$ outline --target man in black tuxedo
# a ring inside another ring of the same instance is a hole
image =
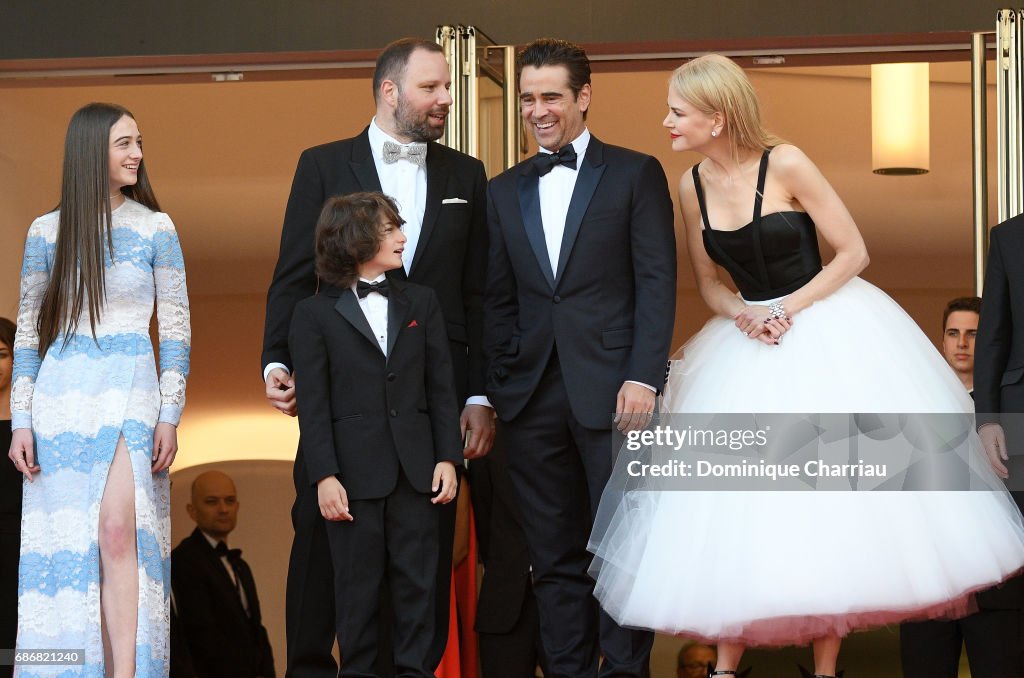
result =
[[[487,254],[486,179],[483,166],[478,160],[438,144],[451,102],[449,68],[440,47],[431,42],[404,38],[387,46],[378,59],[373,80],[377,115],[359,136],[306,149],[299,160],[285,214],[279,257],[268,295],[262,363],[268,401],[282,412],[295,417],[296,409],[288,331],[295,303],[315,292],[318,286],[313,263],[314,227],[326,198],[362,191],[381,191],[397,199],[409,238],[403,268],[388,274],[431,287],[437,295],[446,324],[458,397],[465,404],[460,421],[467,442],[465,458],[486,455],[493,439],[493,414],[484,394],[484,371],[482,355],[482,308]],[[289,676],[297,678],[334,678],[338,670],[331,653],[335,621],[329,550],[314,491],[307,482],[301,445],[295,463],[296,500],[291,514],[295,531],[287,584],[286,616]],[[438,623],[433,645],[438,661],[446,648],[450,577],[442,565],[438,588]],[[442,510],[451,529],[442,529],[442,557],[450,561],[455,517],[453,503]]]
[[[590,65],[580,47],[558,40],[539,40],[527,46],[517,59],[522,117],[542,151],[492,180],[489,190],[490,251],[484,328],[488,368],[487,392],[499,418],[499,434],[508,456],[524,520],[549,674],[558,678],[598,676],[597,655],[603,653],[602,676],[647,676],[652,634],[622,629],[596,607],[586,548],[593,517],[613,466],[612,416],[622,431],[647,426],[663,376],[673,330],[676,262],[672,208],[664,171],[655,158],[602,142],[588,132],[584,119],[591,102]]]
[[[252,573],[240,550],[227,548],[227,538],[236,525],[239,506],[236,489],[230,477],[218,471],[207,471],[193,481],[188,513],[198,527],[172,551],[172,583],[179,630],[190,655],[193,671],[200,678],[275,678],[273,657],[266,630],[262,625],[260,606]]]
[[[1024,477],[1024,376],[1024,258],[1024,216],[1017,216],[992,228],[978,331],[975,343],[974,396],[980,435],[989,458],[1011,488],[1011,494],[1019,507],[1024,508],[1024,492],[1020,491]],[[1024,675],[1024,581],[1018,576],[997,587],[978,594],[978,606],[993,620],[988,629],[990,651],[985,658],[985,665],[977,668],[971,659],[972,676],[1018,678]]]
[[[900,646],[902,670],[905,678],[956,678],[959,672],[961,651],[965,646],[972,675],[977,677],[996,678],[1015,675],[1006,669],[1013,663],[1014,633],[1020,631],[1019,609],[1020,581],[1012,581],[976,594],[979,611],[960,619],[907,622],[900,625]],[[973,398],[976,335],[978,330],[982,299],[977,297],[961,297],[949,301],[943,315],[943,334],[942,351],[944,356]]]

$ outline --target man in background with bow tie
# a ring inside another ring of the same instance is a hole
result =
[[[613,424],[623,431],[647,426],[663,377],[674,326],[676,258],[672,207],[664,172],[656,158],[604,143],[589,133],[585,121],[592,97],[589,59],[581,48],[565,41],[545,39],[527,45],[517,58],[521,111],[525,126],[533,132],[541,152],[493,179],[489,189],[490,252],[484,322],[488,371],[487,392],[499,418],[498,431],[519,499],[529,551],[548,673],[561,678],[646,676],[653,634],[620,628],[596,605],[586,549],[594,515],[613,466]],[[598,655],[605,657],[599,674]]]
[[[482,352],[482,306],[487,258],[486,175],[480,161],[434,142],[442,135],[451,100],[449,69],[442,50],[433,42],[408,38],[389,44],[377,60],[373,81],[376,116],[359,136],[306,149],[299,160],[285,214],[279,257],[268,295],[262,364],[268,402],[282,412],[295,417],[296,407],[288,333],[294,304],[318,290],[314,267],[314,227],[326,199],[361,191],[379,191],[397,200],[407,239],[403,268],[389,274],[433,288],[438,298],[448,333],[457,392],[463,406],[461,421],[468,459],[487,454],[493,439],[493,414],[485,396]],[[335,678],[338,669],[332,656],[335,622],[330,556],[315,487],[307,482],[300,442],[295,464],[296,501],[291,514],[295,533],[289,566],[286,603],[289,678]],[[431,644],[439,662],[447,640],[451,563],[439,567],[437,635]],[[451,560],[455,503],[444,507],[448,528],[442,530],[441,556]]]
[[[235,485],[230,477],[220,471],[208,471],[196,477],[191,488],[191,501],[185,508],[198,527],[172,551],[172,583],[175,606],[184,642],[191,656],[192,667],[199,678],[275,678],[273,657],[266,630],[262,624],[260,606],[252,573],[240,550],[228,548],[228,536],[236,527],[239,505]]]

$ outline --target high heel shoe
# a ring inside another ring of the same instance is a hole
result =
[[[713,676],[732,675],[736,676],[736,678],[748,678],[752,671],[752,667],[748,667],[742,671],[730,670],[722,670],[716,671],[710,661],[707,665],[707,674],[708,678],[712,678]]]
[[[801,674],[801,678],[844,678],[844,670],[838,670],[834,676],[830,676],[825,674],[813,674],[811,673],[801,665],[797,664]]]

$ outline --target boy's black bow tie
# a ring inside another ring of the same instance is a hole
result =
[[[358,281],[356,290],[358,298],[363,299],[371,292],[376,292],[387,298],[389,291],[389,285],[386,279],[382,281],[373,283],[368,283],[362,280]]]

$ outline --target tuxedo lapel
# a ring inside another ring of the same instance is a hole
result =
[[[389,358],[391,355],[399,334],[404,326],[405,320],[408,315],[410,304],[408,300],[402,292],[400,287],[396,287],[389,298],[388,309],[388,321],[387,354]]]
[[[379,344],[359,304],[355,293],[350,290],[343,290],[334,306],[335,310],[341,315],[356,329],[364,336],[379,350]]]
[[[421,258],[436,224],[439,213],[448,176],[446,159],[441,153],[437,144],[430,142],[428,146],[426,166],[427,182],[426,204],[417,245],[410,268],[410,272],[415,269]]]
[[[241,600],[238,595],[238,589],[228,573],[224,563],[213,547],[212,547],[197,527],[193,534],[197,546],[208,556],[210,566],[215,573],[214,577],[219,580],[224,590],[231,592],[231,596],[237,603],[238,610],[245,616],[245,610]],[[252,599],[247,590],[245,595]]]
[[[368,132],[365,130],[356,138],[353,148],[350,164],[351,169],[363,191],[383,192],[369,142]]]
[[[585,215],[606,167],[603,163],[603,144],[592,136],[587,150],[578,170],[578,175],[567,213],[554,285],[561,279],[575,242]]]
[[[554,289],[555,280],[551,265],[544,234],[539,196],[538,183],[539,177],[530,164],[527,164],[523,172],[518,179],[518,195],[524,228],[534,254],[543,273],[550,286]]]

